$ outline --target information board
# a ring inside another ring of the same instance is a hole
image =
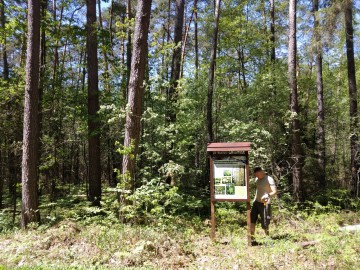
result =
[[[246,169],[246,165],[245,161],[237,159],[226,159],[224,160],[214,160],[213,164],[214,198],[217,199],[247,199],[247,192]]]

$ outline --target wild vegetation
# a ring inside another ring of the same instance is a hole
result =
[[[210,222],[201,212],[201,204],[194,207],[190,214],[179,206],[181,211],[173,214],[178,208],[166,209],[166,203],[159,204],[147,212],[147,221],[139,220],[129,223],[120,223],[118,219],[118,202],[112,192],[106,191],[101,207],[90,207],[83,194],[83,190],[71,190],[70,195],[66,195],[55,203],[45,200],[41,201],[42,224],[31,223],[26,231],[13,227],[11,219],[2,211],[0,223],[2,230],[0,237],[0,264],[3,269],[166,269],[265,269],[358,269],[360,265],[359,253],[360,241],[360,232],[342,230],[343,226],[360,223],[360,215],[353,211],[341,211],[336,205],[322,206],[318,203],[307,203],[306,208],[300,211],[294,207],[288,208],[282,199],[273,202],[274,210],[270,236],[267,239],[259,227],[258,239],[261,245],[249,248],[247,244],[245,204],[222,203],[218,205],[217,212],[218,221],[215,241],[210,240]],[[163,200],[177,200],[171,195]]]
[[[0,0],[0,214],[0,268],[145,268],[264,269],[359,269],[359,235],[339,228],[359,223],[360,162],[357,82],[359,78],[359,2],[350,0],[261,0],[198,0],[154,1],[130,0]],[[262,245],[248,249],[246,245],[245,206],[240,203],[217,203],[217,237],[213,243],[209,237],[209,161],[206,147],[209,142],[246,142],[251,142],[250,168],[261,165],[274,178],[279,191],[269,239],[259,233]]]

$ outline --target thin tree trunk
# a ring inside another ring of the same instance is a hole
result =
[[[127,37],[126,54],[127,74],[126,87],[127,91],[126,96],[126,99],[129,91],[129,85],[131,68],[132,52],[132,40],[131,35],[132,37],[132,31],[131,27],[128,27],[127,30]],[[132,17],[131,4],[131,0],[126,0],[126,14],[128,23],[131,21]]]
[[[22,170],[22,228],[26,228],[30,222],[39,222],[40,218],[38,207],[38,196],[37,192],[38,182],[37,168],[38,162],[38,149],[39,143],[38,116],[39,94],[39,79],[40,25],[40,6],[41,0],[28,0],[28,40],[27,49],[26,72],[25,97],[24,114],[23,143]]]
[[[296,66],[296,54],[297,50],[296,46],[296,0],[289,0],[289,35],[288,58],[288,65],[289,87],[291,92],[291,96],[290,109],[293,116],[292,125],[292,154],[293,164],[292,169],[293,191],[293,197],[296,202],[302,201],[302,162],[301,151],[300,130],[298,100],[297,89]]]
[[[169,108],[167,117],[169,122],[173,123],[176,122],[176,114],[175,105],[177,101],[177,91],[178,81],[180,77],[181,54],[182,42],[183,27],[184,17],[184,10],[185,0],[176,0],[176,18],[174,30],[174,45],[176,46],[173,51],[172,60],[170,81],[170,85],[168,93],[168,103],[169,101],[168,108]]]
[[[120,52],[121,54],[120,61],[122,69],[121,76],[121,83],[122,95],[125,102],[127,99],[127,82],[128,78],[126,69],[125,68],[125,39],[122,35],[121,39]],[[122,16],[120,20],[123,25],[125,22],[125,17]]]
[[[3,56],[2,54],[3,62],[3,76],[4,80],[8,80],[9,78],[9,67],[8,63],[7,52],[6,35],[2,38],[4,39],[3,48]],[[0,0],[0,19],[1,27],[4,31],[5,29],[6,25],[6,21],[5,6],[4,0]],[[3,33],[5,34],[6,33],[5,30]]]
[[[216,54],[217,48],[218,33],[218,29],[220,10],[221,0],[215,0],[214,21],[214,28],[212,44],[210,59],[209,75],[208,79],[208,83],[207,106],[207,141],[211,143],[214,139],[213,126],[213,118],[212,114],[213,100],[214,82],[215,72]]]
[[[100,205],[101,195],[101,178],[100,155],[100,127],[98,115],[99,107],[98,73],[97,41],[96,20],[96,0],[87,0],[87,43],[87,58],[88,80],[88,137],[89,179],[89,192],[88,199],[91,201],[93,205]]]
[[[303,107],[305,108],[303,109],[304,113],[303,112],[304,117],[303,118],[305,123],[308,123],[309,119],[308,120],[309,112],[310,98],[312,90],[313,90],[313,85],[308,84],[305,95],[305,101]],[[309,81],[312,79],[313,69],[313,51],[311,48],[310,53],[310,58],[308,66],[308,71],[303,73],[307,74],[306,75]],[[297,66],[297,71],[299,70],[299,66]],[[298,78],[298,73],[297,76]]]
[[[181,59],[180,72],[179,78],[182,78],[183,74],[183,66],[185,58],[186,48],[188,35],[189,31],[193,18],[194,14],[194,10],[193,10],[190,18],[188,26],[186,28],[184,38],[182,49],[181,55]]]
[[[59,41],[57,40],[55,44],[54,61],[53,65],[52,80],[52,88],[53,94],[54,96],[55,89],[57,82],[57,69],[59,60],[58,49],[59,45]],[[52,6],[53,12],[53,22],[56,23],[57,19],[57,11],[56,0],[53,0]],[[61,9],[61,13],[60,17],[62,17],[63,7]],[[54,31],[58,31],[58,29],[59,28],[55,27]],[[60,25],[61,25],[62,18],[61,20],[60,18]],[[60,26],[58,27],[60,28]]]
[[[316,139],[316,154],[319,170],[318,174],[319,182],[319,187],[326,187],[326,171],[325,148],[325,136],[324,113],[323,85],[322,64],[322,51],[320,29],[319,30],[320,24],[318,12],[319,8],[319,0],[313,0],[314,27],[315,47],[316,61],[315,59],[316,73],[317,101],[317,116]]]
[[[166,44],[169,44],[170,42],[170,34],[171,16],[171,0],[168,0],[168,9],[167,20],[166,35],[167,33],[166,40]],[[166,74],[165,79],[168,80],[169,80],[169,66],[168,61],[166,61],[165,68]],[[166,91],[168,90],[167,88]]]
[[[17,194],[16,190],[18,175],[18,170],[16,170],[20,167],[18,163],[17,156],[13,148],[14,143],[11,138],[7,138],[6,148],[7,150],[7,161],[8,167],[7,165],[8,171],[7,177],[8,179],[8,188],[13,208],[13,225],[15,221],[16,209]],[[9,120],[11,120],[11,117],[9,117]]]
[[[109,79],[109,68],[108,59],[107,50],[104,46],[102,49],[102,51],[104,58],[104,80],[105,90],[108,94],[110,92]],[[99,25],[102,30],[104,30],[102,19],[101,2],[101,0],[98,0],[98,7],[99,21]],[[110,27],[111,29],[111,24]]]
[[[347,60],[348,82],[349,93],[350,109],[350,140],[351,162],[350,166],[351,170],[351,179],[349,187],[351,192],[354,196],[358,196],[359,192],[359,180],[358,176],[359,164],[359,159],[358,130],[358,119],[357,98],[356,77],[356,73],[354,56],[353,27],[353,4],[351,0],[347,0],[345,8],[345,17]]]
[[[40,70],[39,91],[39,102],[38,111],[39,139],[39,144],[38,148],[39,154],[38,152],[39,162],[40,162],[41,157],[42,139],[41,141],[42,133],[42,121],[43,117],[42,106],[43,95],[45,79],[46,63],[46,33],[45,24],[42,24],[41,27],[40,53]],[[47,0],[42,0],[41,3],[41,20],[45,20],[46,13],[47,9]]]
[[[199,61],[199,56],[198,39],[198,17],[197,4],[198,0],[194,0],[194,38],[195,59],[195,79],[198,79]]]
[[[76,130],[76,120],[78,120],[74,117],[72,122],[72,126],[74,142],[72,143],[73,151],[73,159],[72,166],[73,178],[73,182],[76,186],[80,184],[79,178],[80,179],[79,175],[80,169],[80,150],[79,139]],[[80,51],[80,56],[78,68],[78,75],[76,80],[75,91],[74,103],[78,105],[79,99],[79,93],[81,89],[80,86],[81,81],[82,83],[82,66],[84,66],[86,62],[85,52],[82,48]]]
[[[127,148],[133,147],[131,155],[126,153],[123,157],[122,168],[123,179],[125,182],[125,186],[127,190],[133,190],[134,186],[136,159],[140,136],[140,121],[142,114],[142,101],[144,93],[143,83],[146,69],[147,49],[148,31],[150,22],[151,4],[151,0],[147,1],[138,1],[135,23],[134,39],[132,56],[128,98],[128,111],[126,117],[124,147]]]
[[[110,11],[110,15],[109,30],[110,44],[110,48],[113,48],[113,27],[112,29],[113,22],[114,13],[113,15],[114,6],[114,0],[111,0]]]
[[[276,57],[275,48],[275,0],[270,0],[270,14],[271,20],[270,29],[271,37],[270,35],[271,49],[271,55],[270,53],[271,62],[275,62]]]
[[[61,95],[59,98],[56,94],[62,94],[61,90],[60,92],[55,91],[62,88],[57,83],[62,83],[61,78],[57,75],[62,73],[58,71],[59,63],[59,39],[57,39],[55,43],[54,50],[54,57],[52,71],[52,108],[50,118],[54,116],[53,126],[52,131],[54,138],[54,153],[53,151],[54,159],[54,165],[52,170],[51,183],[51,190],[50,188],[51,199],[54,199],[55,192],[56,186],[56,178],[59,178],[61,175],[59,160],[59,155],[58,150],[60,146],[60,136],[61,129],[59,128],[60,124],[57,122],[62,120],[60,116],[56,115],[57,116],[51,115],[56,112],[60,111]],[[52,0],[53,17],[53,21],[55,25],[54,31],[57,32],[61,30],[64,7],[62,4],[63,0],[61,1],[60,6],[60,16],[57,24],[57,0]]]
[[[246,92],[247,88],[247,83],[245,73],[246,75],[245,60],[244,48],[241,46],[240,50],[238,51],[238,55],[241,66],[241,70],[243,86],[243,91]]]

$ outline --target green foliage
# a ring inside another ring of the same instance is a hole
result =
[[[131,203],[121,208],[122,212],[126,219],[130,220],[136,223],[157,224],[173,219],[173,218],[189,214],[196,212],[202,206],[203,202],[193,196],[180,192],[179,191],[178,187],[174,186],[173,187],[165,183],[159,179],[152,179],[152,180],[136,189],[134,193],[127,197],[127,198]]]
[[[274,202],[272,222],[270,228],[270,238],[266,238],[259,226],[256,231],[257,240],[263,245],[249,248],[247,244],[246,213],[245,204],[221,203],[216,205],[217,216],[216,237],[213,242],[210,238],[210,228],[207,221],[194,216],[180,215],[169,205],[162,205],[160,212],[165,211],[168,217],[159,214],[158,221],[154,220],[157,214],[155,210],[147,215],[154,219],[145,226],[136,224],[122,224],[114,216],[118,209],[115,194],[110,191],[105,191],[101,207],[90,207],[86,199],[80,194],[84,191],[72,189],[64,198],[53,204],[42,198],[42,214],[57,216],[55,223],[48,220],[25,231],[15,229],[0,232],[0,265],[6,269],[152,269],[169,269],[179,267],[192,269],[199,268],[217,268],[230,269],[234,266],[249,268],[271,268],[276,266],[288,269],[314,269],[326,265],[330,268],[337,266],[343,269],[357,269],[360,265],[358,257],[359,234],[339,230],[341,226],[360,223],[358,212],[334,211],[330,209],[310,212],[306,210],[278,208]],[[156,201],[164,203],[184,201],[184,195],[174,188],[154,182],[139,193],[149,192],[157,187],[164,192],[162,200],[160,192],[152,191]],[[315,242],[306,248],[300,246],[306,242]],[[168,218],[174,212],[173,218]],[[185,203],[191,203],[190,199]]]

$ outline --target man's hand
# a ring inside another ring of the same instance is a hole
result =
[[[268,202],[268,201],[270,197],[271,196],[267,193],[265,193],[261,198],[261,199],[263,203]]]

